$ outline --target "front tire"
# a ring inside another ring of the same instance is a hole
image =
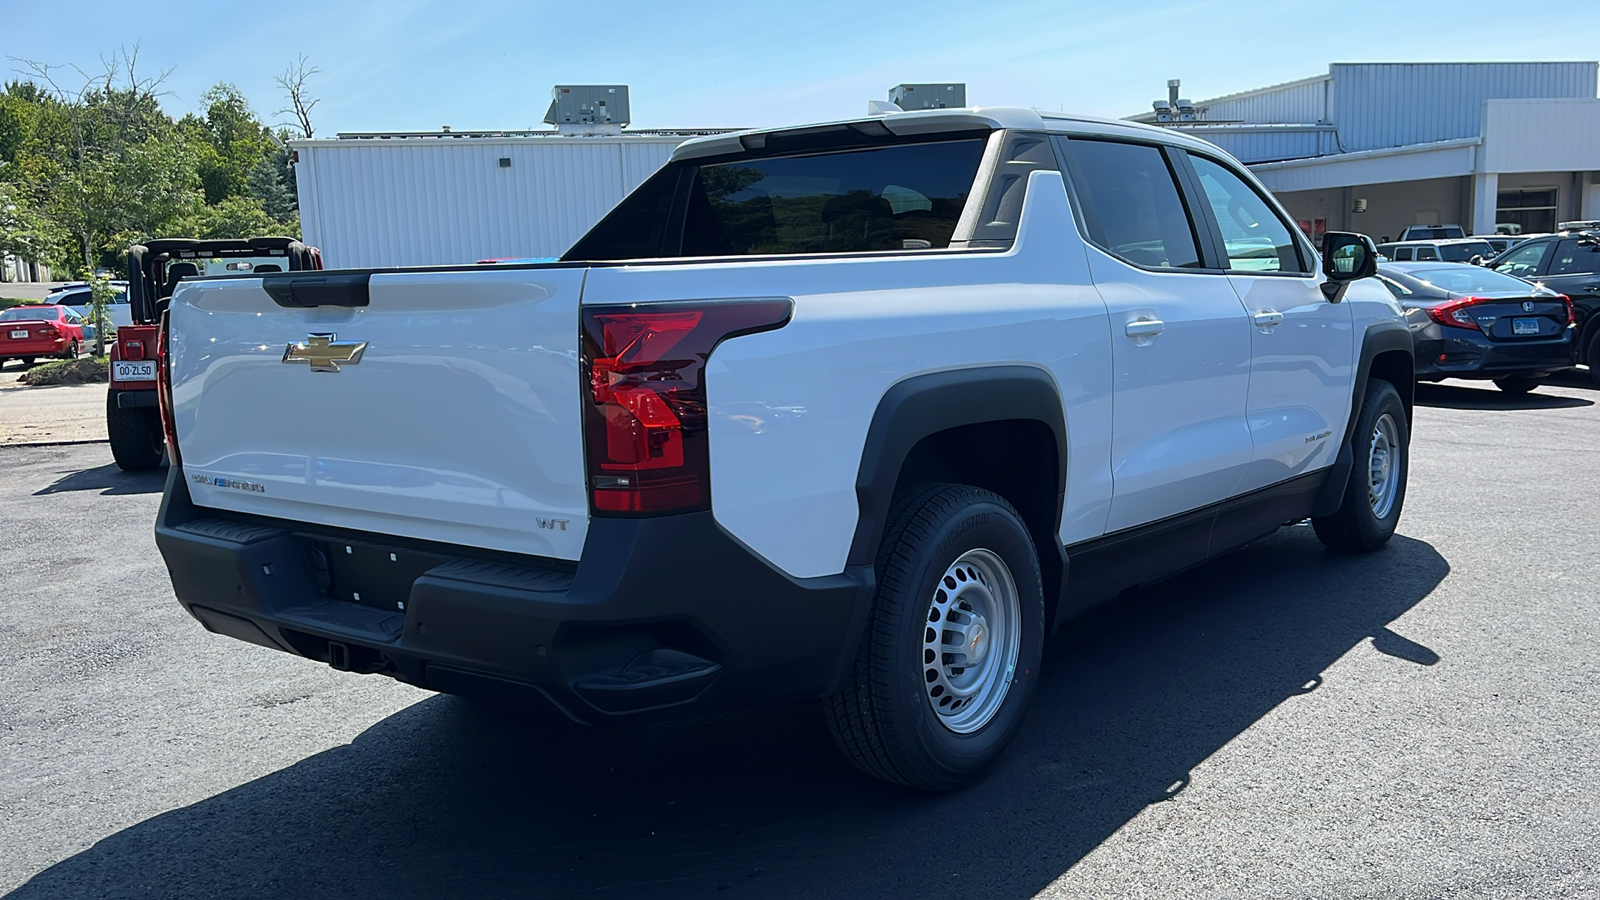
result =
[[[949,791],[968,785],[994,764],[1018,729],[1039,670],[1045,624],[1042,583],[1036,550],[1023,521],[1009,502],[991,492],[963,485],[932,485],[913,490],[895,503],[878,553],[876,600],[849,685],[823,704],[835,742],[858,768],[875,777],[924,790]]]
[[[161,464],[164,454],[164,435],[157,410],[149,407],[120,408],[116,402],[120,392],[114,390],[107,393],[107,430],[110,448],[115,462],[122,471],[144,471],[156,468]]]
[[[1354,463],[1339,509],[1331,515],[1312,519],[1317,537],[1330,549],[1346,552],[1369,552],[1382,548],[1394,534],[1404,502],[1409,464],[1409,422],[1404,405],[1394,387],[1386,381],[1372,380],[1368,385],[1352,439]]]
[[[1503,392],[1516,395],[1525,394],[1540,386],[1542,382],[1539,378],[1520,376],[1510,376],[1494,379],[1495,386]]]
[[[1588,366],[1590,379],[1596,386],[1600,386],[1600,328],[1596,328],[1586,344],[1584,353],[1583,362]]]

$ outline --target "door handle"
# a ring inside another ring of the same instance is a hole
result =
[[[1127,323],[1125,327],[1125,333],[1131,338],[1139,339],[1143,338],[1152,339],[1164,330],[1164,321],[1145,316],[1140,317]]]
[[[1284,319],[1284,315],[1277,311],[1268,309],[1256,312],[1253,316],[1253,320],[1256,326],[1264,330],[1269,330],[1281,324]]]

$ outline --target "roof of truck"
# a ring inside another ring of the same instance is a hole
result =
[[[742,152],[746,147],[744,137],[782,133],[800,134],[842,127],[871,126],[896,135],[934,133],[974,128],[1033,130],[1067,134],[1078,133],[1142,138],[1212,153],[1222,152],[1213,144],[1170,129],[1122,120],[1046,111],[1017,107],[971,107],[914,111],[865,116],[810,124],[752,129],[692,139],[681,144],[673,154],[673,159],[696,158]]]

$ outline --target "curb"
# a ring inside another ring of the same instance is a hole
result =
[[[49,441],[22,443],[0,443],[0,450],[19,448],[33,448],[104,444],[108,443],[109,439],[86,439],[82,440]]]

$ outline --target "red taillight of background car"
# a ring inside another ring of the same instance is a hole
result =
[[[174,466],[182,465],[177,439],[173,401],[170,366],[168,312],[163,312],[160,319],[156,355],[158,407],[170,464]]]
[[[1470,306],[1485,302],[1488,298],[1473,297],[1469,296],[1448,302],[1439,306],[1427,308],[1426,312],[1433,321],[1445,326],[1465,328],[1482,331],[1476,321],[1472,316]]]
[[[718,343],[728,338],[782,327],[790,318],[793,303],[785,298],[715,302],[663,303],[583,309],[582,364],[586,382],[584,425],[592,510],[599,515],[657,514],[708,509],[710,503],[705,362]]]

